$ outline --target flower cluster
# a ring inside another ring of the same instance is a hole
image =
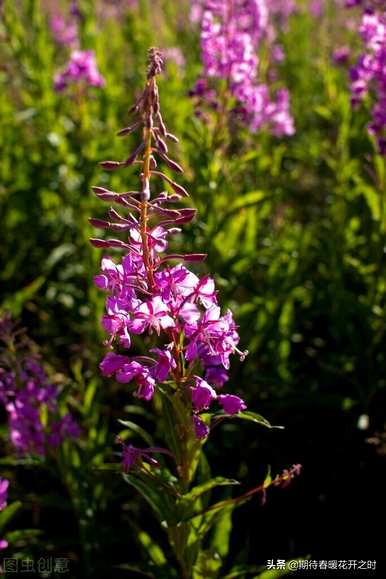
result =
[[[351,102],[356,108],[368,92],[373,93],[376,102],[372,110],[372,120],[368,127],[369,133],[376,137],[381,154],[386,155],[386,13],[385,9],[379,11],[367,9],[363,15],[360,29],[360,33],[366,49],[350,72],[352,97]]]
[[[297,9],[296,0],[269,0],[269,7],[270,11],[278,20],[281,25],[282,26],[286,27],[288,22],[289,17],[294,13],[295,13]]]
[[[365,9],[371,9],[375,10],[375,9],[384,7],[384,0],[346,0],[346,6],[350,8],[353,7],[359,6]]]
[[[259,76],[260,61],[259,63],[258,51],[264,38],[272,48],[272,60],[281,60],[283,56],[282,49],[275,44],[275,33],[269,17],[275,15],[274,11],[270,14],[266,0],[207,0],[203,2],[201,21],[201,49],[205,80],[215,78],[224,80],[232,96],[238,104],[237,111],[255,132],[265,125],[277,136],[293,134],[295,130],[289,107],[289,95],[287,89],[280,89],[273,98],[268,85],[260,81]],[[202,91],[203,83],[202,78],[191,93],[195,96],[207,96],[211,100],[211,95]]]
[[[21,332],[16,329],[7,313],[0,322],[0,339],[2,343],[2,348],[0,364],[0,402],[4,407],[7,413],[10,440],[17,453],[21,455],[27,454],[44,455],[47,446],[58,447],[66,437],[78,437],[80,433],[79,428],[70,414],[66,414],[60,418],[58,414],[58,391],[55,385],[49,384],[44,370],[37,360],[37,356],[30,351],[30,343]]]
[[[102,0],[96,3],[96,8],[97,16],[102,19],[113,19],[118,20],[123,18],[127,10],[137,6],[139,0]]]
[[[186,207],[177,209],[168,207],[188,195],[185,189],[170,177],[158,169],[156,157],[171,170],[181,174],[182,168],[169,157],[167,141],[176,142],[176,137],[167,131],[160,112],[158,93],[155,77],[163,68],[163,57],[157,49],[150,50],[146,89],[132,109],[138,117],[132,125],[119,132],[122,136],[141,128],[143,132],[143,141],[124,162],[106,161],[100,164],[109,171],[137,163],[141,166],[141,190],[118,193],[99,187],[92,188],[101,200],[118,203],[132,212],[124,216],[111,207],[108,213],[110,221],[91,219],[91,223],[97,227],[126,233],[125,242],[118,239],[92,239],[95,247],[123,249],[126,255],[118,262],[107,256],[102,258],[102,272],[94,278],[96,285],[108,293],[102,324],[109,336],[108,345],[115,343],[126,352],[130,347],[133,335],[153,335],[158,337],[158,345],[151,348],[146,356],[131,356],[126,353],[108,352],[100,365],[102,375],[114,377],[119,383],[134,384],[136,397],[151,401],[158,384],[181,393],[188,399],[193,428],[200,439],[208,436],[209,428],[198,414],[207,409],[214,400],[218,401],[226,414],[234,414],[246,408],[245,402],[233,394],[217,394],[227,380],[231,354],[238,353],[242,359],[247,354],[238,349],[239,336],[231,311],[221,312],[213,278],[207,274],[200,278],[184,264],[205,259],[204,254],[167,254],[169,238],[180,231],[180,226],[192,220],[197,211]],[[151,192],[153,176],[164,183],[171,191]]]
[[[74,48],[78,46],[78,25],[77,20],[73,18],[73,14],[71,17],[67,18],[61,13],[57,11],[52,14],[50,18],[50,25],[53,36],[56,42],[61,45],[71,47],[69,48]]]
[[[4,509],[7,505],[8,490],[9,484],[9,480],[0,478],[0,511],[4,510]],[[0,540],[0,550],[4,549],[8,546],[8,542],[5,540]]]
[[[349,60],[350,56],[350,48],[347,46],[340,46],[334,50],[332,57],[332,60],[335,65],[344,65]]]
[[[87,86],[98,87],[104,87],[105,81],[98,69],[94,51],[90,50],[73,50],[68,63],[64,70],[56,75],[54,81],[54,86],[56,91],[60,92],[66,89],[69,85],[74,84],[82,83]]]

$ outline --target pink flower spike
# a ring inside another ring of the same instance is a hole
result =
[[[7,505],[7,497],[8,493],[9,481],[6,479],[1,479],[0,477],[0,511],[4,509]]]

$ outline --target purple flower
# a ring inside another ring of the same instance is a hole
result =
[[[270,9],[272,17],[285,12],[277,5],[272,7],[263,0],[204,0],[201,24],[201,49],[205,78],[200,80],[191,94],[207,100],[212,108],[215,104],[215,98],[208,87],[208,78],[226,79],[230,92],[238,102],[236,109],[253,132],[265,126],[269,128],[275,136],[291,135],[295,132],[293,120],[290,113],[288,91],[279,91],[273,98],[268,86],[260,81],[258,76],[260,64],[257,51],[264,39],[271,47],[271,63],[279,62],[284,59],[284,51],[274,40],[276,35],[270,20]],[[288,8],[288,16],[294,8],[292,3]]]
[[[81,433],[79,426],[74,420],[72,416],[68,413],[67,413],[57,421],[52,423],[50,432],[47,439],[49,444],[54,447],[58,447],[65,439],[70,438],[78,438]]]
[[[125,239],[92,239],[92,244],[99,248],[116,248],[126,252],[120,261],[106,256],[102,258],[101,273],[94,278],[95,285],[107,293],[105,314],[102,320],[103,326],[110,335],[107,343],[111,348],[116,340],[127,350],[131,347],[131,335],[145,335],[144,344],[152,344],[147,348],[150,355],[130,356],[108,352],[100,365],[102,374],[109,376],[114,375],[117,381],[124,384],[134,382],[136,387],[134,396],[150,401],[157,387],[162,395],[179,399],[178,403],[186,406],[186,412],[176,416],[177,423],[183,416],[190,415],[197,437],[205,438],[210,429],[196,413],[208,408],[217,395],[212,385],[220,387],[229,379],[225,369],[229,368],[231,355],[237,353],[242,360],[246,354],[238,349],[239,336],[231,311],[221,314],[214,279],[209,275],[200,277],[185,266],[185,263],[201,261],[205,256],[201,254],[168,254],[169,237],[180,231],[178,226],[193,220],[196,210],[186,207],[172,210],[169,205],[188,195],[187,191],[170,177],[158,169],[158,162],[163,163],[172,171],[182,173],[182,168],[169,157],[168,141],[176,142],[176,137],[167,131],[160,112],[155,77],[163,68],[162,56],[157,49],[151,49],[145,91],[131,110],[136,118],[132,124],[118,132],[122,136],[143,128],[145,133],[150,126],[151,148],[138,145],[125,161],[102,162],[102,166],[109,171],[132,165],[136,161],[140,162],[140,191],[117,193],[101,187],[93,187],[94,193],[104,201],[115,202],[129,210],[124,216],[111,207],[108,211],[109,222],[98,219],[90,220],[96,227],[125,233]],[[125,469],[141,461],[145,454],[130,447],[126,450]],[[260,15],[258,10],[239,25],[256,38],[257,33],[250,28]],[[154,179],[166,184],[174,193],[155,191]],[[190,386],[191,399],[183,395]],[[171,260],[180,260],[176,265],[170,265]],[[205,379],[197,375],[201,368]],[[186,429],[186,423],[177,426]],[[227,405],[232,406],[232,398]],[[286,101],[285,95],[280,100]]]
[[[295,12],[297,8],[295,0],[269,0],[269,10],[275,17],[282,28],[287,29],[288,25],[288,20],[291,15]]]
[[[134,380],[137,386],[137,390],[134,396],[148,400],[152,398],[154,393],[155,381],[150,372],[149,368],[146,367],[135,361],[133,361],[124,365],[116,374],[117,381],[123,383],[128,383]]]
[[[2,511],[7,505],[8,490],[9,484],[9,480],[0,478],[0,511]],[[0,540],[0,550],[2,550],[8,547],[8,542],[5,540]]]
[[[196,299],[207,309],[213,306],[217,306],[217,301],[214,280],[208,276],[206,276],[198,281],[192,292],[189,296],[189,299]]]
[[[105,80],[98,70],[94,51],[90,50],[73,50],[68,63],[64,70],[56,75],[54,81],[54,87],[57,92],[60,92],[64,90],[70,85],[82,82],[91,87],[103,87],[105,83]]]
[[[12,444],[19,455],[30,454],[44,456],[48,446],[56,446],[68,437],[77,438],[81,432],[70,414],[65,415],[61,420],[58,416],[58,400],[59,392],[57,387],[48,383],[46,374],[42,366],[38,363],[36,354],[31,353],[31,345],[25,333],[19,329],[15,332],[16,326],[6,314],[0,321],[0,345],[5,354],[0,354],[2,367],[0,371],[0,401],[7,412],[9,435]],[[7,352],[12,347],[13,357],[15,350],[17,359],[14,368],[11,368]],[[46,415],[43,421],[43,408]]]
[[[193,409],[198,412],[204,409],[208,409],[211,401],[217,398],[217,395],[215,391],[206,381],[199,377],[195,375],[195,387],[191,388]]]
[[[122,442],[122,463],[124,472],[128,472],[132,467],[137,466],[141,466],[141,462],[144,461],[154,467],[158,468],[159,464],[157,460],[150,455],[156,453],[161,454],[165,454],[172,455],[168,450],[164,448],[152,447],[141,449],[135,447],[131,445],[127,445]]]
[[[344,64],[349,60],[350,56],[350,48],[346,46],[342,46],[334,50],[332,57],[333,63],[337,65]]]
[[[56,41],[60,44],[74,48],[78,45],[78,31],[77,22],[73,20],[66,20],[63,15],[59,13],[54,13],[50,20],[50,24],[53,35]]]
[[[185,69],[186,61],[184,56],[180,48],[178,47],[170,47],[172,48],[167,48],[164,50],[164,54],[167,60],[174,62],[178,69],[182,71]]]
[[[197,415],[193,415],[192,418],[196,436],[198,439],[202,439],[208,436],[209,432],[209,428],[208,427]]]
[[[385,149],[386,131],[386,17],[386,11],[381,8],[379,12],[367,9],[364,13],[359,31],[365,44],[364,51],[357,63],[350,71],[352,98],[351,96],[352,107],[357,107],[368,93],[374,96],[375,102],[372,111],[372,119],[368,126],[369,133],[375,136],[377,141],[379,150],[382,155],[386,153]]]
[[[161,291],[161,296],[164,301],[175,308],[180,307],[189,297],[194,295],[194,289],[200,282],[199,278],[193,273],[181,264],[180,264],[172,268],[157,272],[155,277],[157,286]]]
[[[322,0],[311,0],[309,9],[312,16],[316,18],[320,18],[323,13],[324,5],[324,1]]]
[[[166,349],[162,350],[158,348],[154,348],[150,350],[152,353],[156,353],[158,356],[158,360],[151,370],[151,374],[156,380],[160,382],[164,382],[168,377],[170,371],[176,368],[176,363],[172,353],[169,345]]]
[[[0,478],[0,511],[2,511],[7,505],[7,498],[8,494],[9,480]]]
[[[163,330],[174,327],[175,323],[173,319],[169,314],[169,311],[167,306],[158,295],[150,301],[142,303],[133,313],[133,320],[128,322],[128,327],[131,332],[135,334],[142,334],[147,329],[151,330],[154,329],[159,336],[162,328]]]
[[[211,383],[215,386],[221,388],[229,379],[228,375],[225,369],[221,366],[209,366],[205,371],[205,380]]]
[[[237,413],[246,409],[247,407],[243,400],[237,396],[229,394],[219,395],[218,398],[219,403],[221,404],[225,413],[232,415]]]
[[[120,370],[123,366],[129,362],[128,356],[119,355],[112,352],[108,352],[102,361],[99,366],[101,371],[104,376],[110,376]]]
[[[240,352],[237,347],[239,341],[239,337],[234,323],[232,314],[229,309],[224,316],[220,316],[220,308],[217,306],[213,306],[205,312],[201,319],[197,323],[186,325],[185,330],[186,335],[190,340],[185,355],[187,360],[193,360],[203,354],[207,357],[209,356],[218,357],[224,367],[228,369],[230,364],[229,359],[230,355],[236,352],[244,359],[245,353]]]

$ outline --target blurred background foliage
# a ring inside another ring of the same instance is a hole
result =
[[[297,461],[304,465],[303,476],[290,490],[274,490],[263,508],[257,500],[235,515],[236,532],[232,540],[233,562],[265,563],[267,559],[310,555],[314,558],[377,558],[380,552],[375,531],[379,503],[383,501],[386,361],[385,354],[385,163],[367,132],[370,102],[356,112],[351,111],[347,66],[335,66],[331,60],[334,49],[349,44],[354,62],[360,52],[357,31],[346,26],[347,14],[331,0],[317,19],[303,1],[279,37],[286,54],[279,72],[289,88],[297,134],[281,140],[263,132],[255,134],[229,123],[218,136],[219,120],[214,112],[206,120],[196,116],[189,92],[201,71],[198,27],[189,21],[189,2],[139,0],[115,15],[106,11],[105,1],[79,2],[81,48],[95,50],[99,69],[107,81],[104,88],[55,93],[52,78],[68,59],[68,49],[55,43],[48,22],[51,9],[68,10],[68,3],[31,0],[4,0],[1,10],[0,124],[1,311],[8,310],[27,327],[30,335],[39,345],[51,372],[64,375],[86,433],[78,449],[64,449],[57,461],[62,470],[3,462],[3,475],[15,480],[12,494],[23,502],[14,526],[30,526],[30,535],[15,537],[16,554],[66,553],[81,570],[77,576],[101,576],[115,564],[138,560],[135,525],[147,518],[147,512],[114,472],[103,470],[104,459],[113,457],[114,436],[120,431],[115,419],[134,411],[123,387],[99,378],[98,365],[104,350],[100,322],[104,297],[92,284],[102,254],[87,241],[94,234],[87,218],[103,216],[105,209],[90,191],[93,184],[124,191],[136,187],[136,172],[107,175],[97,165],[101,160],[123,158],[135,140],[114,138],[116,131],[126,124],[127,109],[143,84],[146,52],[149,45],[180,49],[185,65],[169,59],[160,89],[164,118],[181,143],[178,153],[185,170],[185,183],[199,216],[175,242],[188,250],[208,252],[203,268],[215,276],[224,306],[231,305],[240,328],[242,346],[251,352],[244,363],[234,363],[232,380],[249,405],[286,430],[267,432],[231,422],[210,438],[207,449],[215,472],[227,456],[229,474],[253,485],[264,478],[268,463],[275,472]],[[145,408],[141,418],[145,427],[154,430]],[[57,527],[58,508],[63,514]]]

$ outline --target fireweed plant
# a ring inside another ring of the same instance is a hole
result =
[[[219,111],[220,117],[229,116],[233,121],[239,120],[249,128],[252,133],[264,128],[277,137],[294,135],[295,131],[294,122],[290,112],[288,90],[282,87],[275,91],[270,86],[277,76],[276,64],[284,59],[283,49],[277,42],[275,20],[282,22],[280,16],[284,14],[280,9],[280,3],[271,6],[264,0],[205,0],[200,4],[201,12],[193,9],[192,16],[195,21],[199,20],[201,24],[200,40],[203,75],[197,82],[190,94],[195,98],[198,115],[208,107]]]
[[[60,415],[58,404],[59,390],[56,385],[50,383],[43,367],[36,349],[24,330],[18,324],[13,322],[9,313],[5,313],[0,320],[0,402],[7,414],[9,439],[16,456],[44,457],[50,449],[54,449],[61,445],[64,440],[78,438],[80,434],[80,429],[70,412]]]
[[[368,126],[369,133],[375,137],[380,154],[386,156],[386,8],[376,1],[364,3],[364,11],[359,29],[364,45],[364,49],[357,63],[350,71],[352,96],[351,101],[353,107],[357,109],[368,93],[373,99],[374,103],[371,113],[372,119]],[[359,1],[354,4],[363,5]]]
[[[221,313],[214,279],[207,274],[200,278],[187,267],[186,263],[201,262],[205,254],[167,254],[169,237],[181,231],[179,226],[191,221],[197,212],[191,208],[169,208],[189,195],[184,188],[157,166],[161,163],[172,172],[183,173],[181,166],[171,159],[167,142],[178,142],[176,137],[166,128],[161,114],[156,76],[162,72],[164,65],[162,53],[154,47],[149,52],[146,84],[143,93],[129,111],[135,118],[131,125],[118,132],[121,137],[142,130],[142,140],[124,162],[107,161],[100,163],[105,170],[118,170],[134,165],[140,167],[140,190],[121,193],[114,192],[101,187],[93,187],[94,192],[102,200],[119,204],[129,212],[123,215],[111,207],[108,212],[109,220],[91,219],[91,223],[98,228],[127,233],[124,239],[91,239],[96,248],[124,250],[125,256],[118,262],[104,255],[101,274],[95,277],[96,286],[107,292],[106,312],[101,322],[109,337],[106,343],[110,349],[100,364],[101,373],[131,387],[135,397],[146,402],[153,400],[160,411],[160,425],[167,447],[137,448],[121,440],[125,480],[139,491],[150,504],[167,535],[178,565],[174,572],[162,552],[157,548],[158,555],[152,559],[158,566],[155,577],[218,577],[225,555],[232,510],[258,492],[264,493],[269,484],[286,484],[299,470],[299,465],[239,496],[210,504],[208,493],[215,487],[240,484],[234,480],[221,477],[211,478],[202,449],[211,430],[226,419],[241,418],[272,427],[263,417],[246,410],[246,403],[234,393],[222,393],[227,381],[231,355],[237,354],[243,361],[247,353],[238,349],[239,338],[231,310]],[[132,336],[149,335],[153,343],[146,355],[130,355]],[[212,543],[207,536],[214,526],[220,534],[212,533]],[[164,185],[168,190],[156,191],[158,183]]]

